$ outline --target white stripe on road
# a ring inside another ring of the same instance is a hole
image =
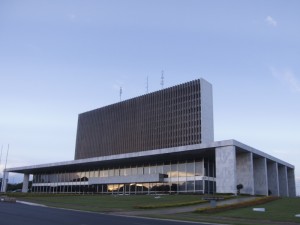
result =
[[[30,202],[22,201],[18,201],[18,200],[15,202],[28,205],[35,206],[46,207],[46,205],[39,204]]]

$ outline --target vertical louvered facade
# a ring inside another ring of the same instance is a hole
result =
[[[75,159],[79,159],[119,154],[157,149],[180,146],[202,143],[203,130],[201,124],[203,116],[202,113],[204,107],[212,107],[212,104],[208,106],[201,104],[201,95],[208,95],[202,92],[202,84],[205,83],[205,89],[211,85],[205,81],[200,79],[138,97],[94,110],[80,114],[78,120],[77,137],[76,142]],[[209,125],[213,126],[212,121]]]

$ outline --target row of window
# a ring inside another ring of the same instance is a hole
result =
[[[114,168],[102,168],[94,170],[84,171],[66,172],[62,172],[46,174],[33,174],[33,183],[51,183],[70,182],[87,181],[91,177],[101,177],[124,176],[137,175],[160,174],[164,174],[171,178],[179,177],[183,177],[204,176],[215,177],[214,163],[207,160],[202,159],[201,161],[195,161],[182,163],[152,164],[140,166],[130,166],[122,168],[118,167]]]
[[[196,180],[194,181],[179,182],[165,183],[143,183],[121,184],[110,184],[88,185],[69,185],[52,187],[50,186],[40,186],[36,185],[32,187],[32,192],[49,193],[95,193],[104,194],[108,193],[115,194],[140,194],[163,193],[178,193],[182,192],[203,193],[215,193],[215,182],[212,181]]]

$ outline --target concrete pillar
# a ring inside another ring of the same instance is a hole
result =
[[[270,194],[274,196],[279,196],[279,191],[278,174],[278,167],[276,162],[272,161],[267,161],[267,167],[268,185],[268,193],[270,190]]]
[[[266,158],[254,158],[253,161],[254,182],[254,194],[259,195],[268,195],[268,188],[267,169],[267,163]]]
[[[201,142],[204,143],[210,143],[214,141],[214,137],[213,112],[213,100],[212,85],[203,79],[200,79],[201,93],[200,98],[201,96],[201,127]]]
[[[278,163],[278,171],[279,187],[279,193],[281,197],[286,197],[290,196],[288,194],[288,186],[287,171],[287,167],[282,165],[279,165]]]
[[[7,185],[9,176],[9,172],[4,171],[3,176],[1,188],[1,192],[6,192],[7,188]]]
[[[235,146],[226,146],[224,147],[219,147],[215,149],[216,172],[216,192],[219,193],[232,193],[236,194],[236,187],[237,183],[236,174],[236,151]]]
[[[23,182],[22,191],[23,193],[27,193],[28,191],[29,178],[29,174],[24,174]]]
[[[296,197],[296,189],[295,178],[294,169],[291,168],[287,168],[287,172],[288,184],[288,189],[289,197]]]
[[[237,180],[237,184],[241,184],[243,185],[243,189],[241,189],[240,193],[243,194],[247,194],[254,195],[254,185],[253,166],[253,158],[252,153],[248,152],[237,152],[236,155],[236,166]]]

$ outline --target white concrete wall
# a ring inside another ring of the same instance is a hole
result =
[[[214,140],[214,131],[213,112],[213,100],[212,85],[204,79],[200,79],[201,95],[201,143],[212,143]]]
[[[266,158],[254,158],[253,161],[254,182],[254,194],[259,195],[268,195],[268,184],[267,169],[267,165]]]
[[[289,198],[290,197],[296,197],[296,187],[295,178],[294,169],[287,168],[288,185]]]
[[[9,172],[4,171],[3,176],[1,190],[1,192],[6,192],[7,188],[7,185],[9,176]]]
[[[216,171],[216,192],[219,193],[236,193],[236,187],[237,183],[236,174],[236,151],[235,146],[226,146],[222,147],[219,147],[215,149]]]
[[[288,197],[289,196],[288,193],[288,186],[287,171],[287,167],[282,165],[279,165],[278,163],[278,171],[279,187],[279,192],[280,196],[284,197]]]
[[[27,193],[28,191],[29,178],[29,174],[24,174],[23,182],[22,191],[23,193]]]
[[[268,186],[268,191],[271,191],[271,195],[275,196],[279,196],[279,190],[278,173],[278,167],[276,162],[272,161],[267,161],[267,168]]]
[[[237,152],[236,157],[236,170],[237,176],[236,174],[237,180],[237,185],[242,184],[244,188],[240,190],[241,195],[242,194],[247,194],[254,195],[254,188],[253,169],[253,159],[252,153],[248,152]]]

